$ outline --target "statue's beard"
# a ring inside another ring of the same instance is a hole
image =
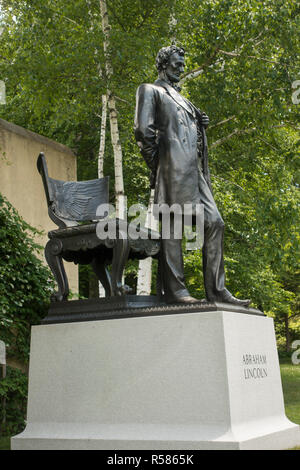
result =
[[[160,74],[160,78],[164,80],[173,87],[176,91],[180,92],[181,91],[181,87],[178,85],[180,80],[176,81],[172,80],[172,78],[167,74],[165,70],[162,70]]]

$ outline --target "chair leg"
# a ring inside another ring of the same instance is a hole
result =
[[[95,257],[91,264],[92,267],[98,279],[101,283],[105,291],[105,297],[109,297],[113,295],[113,291],[111,277],[107,268],[105,264],[100,260],[96,258]]]
[[[53,274],[58,286],[58,291],[53,294],[51,300],[54,301],[60,301],[67,300],[69,293],[69,288],[67,276],[65,271],[61,254],[62,250],[62,243],[60,240],[56,240],[52,239],[47,244],[45,248],[45,257],[50,268]]]
[[[130,248],[129,241],[127,235],[127,233],[120,230],[118,233],[118,237],[115,244],[113,249],[112,272],[112,290],[114,296],[119,296],[130,293],[133,290],[128,286],[122,284],[122,278],[125,266],[128,259]]]

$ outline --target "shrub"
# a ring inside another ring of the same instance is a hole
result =
[[[8,201],[0,193],[0,339],[6,343],[8,355],[25,362],[29,359],[29,345],[30,325],[39,323],[41,318],[45,316],[53,284],[49,270],[36,255],[42,248],[36,244],[33,237],[40,233],[26,223]]]
[[[25,425],[26,408],[27,402],[28,380],[27,375],[20,371],[20,370],[7,367],[7,373],[6,377],[0,381],[0,424],[1,422],[0,433],[1,436],[9,436],[18,434],[24,429]]]
[[[7,357],[19,362],[24,365],[28,364],[30,344],[30,327],[34,324],[39,324],[41,320],[46,314],[51,293],[54,286],[50,271],[37,256],[41,248],[34,240],[35,236],[40,233],[26,223],[8,201],[0,193],[0,338],[6,345]],[[8,378],[1,380],[0,397],[6,398],[7,418],[7,431],[17,432],[24,421],[27,384],[27,376],[20,371],[8,368]]]

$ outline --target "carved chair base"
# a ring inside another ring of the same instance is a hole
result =
[[[51,231],[48,235],[50,239],[45,248],[45,257],[58,285],[58,290],[53,296],[53,301],[62,301],[68,299],[69,291],[68,281],[64,267],[63,260],[77,264],[91,264],[96,276],[103,286],[105,290],[106,297],[119,296],[129,294],[132,290],[126,285],[122,285],[122,280],[123,274],[127,260],[136,258],[141,259],[145,258],[149,256],[156,257],[160,248],[160,241],[157,237],[157,231],[151,239],[152,232],[148,230],[141,230],[141,238],[134,239],[128,235],[127,226],[124,221],[121,225],[116,218],[117,229],[115,238],[108,237],[101,239],[97,236],[97,223],[95,223]],[[111,273],[110,275],[107,266],[111,263]]]

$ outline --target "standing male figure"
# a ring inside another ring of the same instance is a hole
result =
[[[181,96],[177,85],[184,70],[184,49],[173,45],[161,49],[158,53],[156,61],[159,77],[154,84],[143,84],[138,88],[135,121],[135,136],[142,155],[151,171],[151,187],[155,188],[155,204],[166,204],[170,207],[174,204],[179,204],[183,211],[185,203],[195,207],[200,204],[204,204],[204,224],[203,269],[207,301],[224,302],[247,306],[251,301],[236,299],[225,287],[223,248],[224,223],[216,206],[212,193],[207,158],[207,143],[204,129],[208,126],[209,120],[207,115],[201,112],[190,102]],[[191,297],[185,286],[182,250],[182,241],[174,236],[174,219],[171,225],[170,238],[162,239],[159,267],[162,289],[168,302],[191,303],[199,301]]]

